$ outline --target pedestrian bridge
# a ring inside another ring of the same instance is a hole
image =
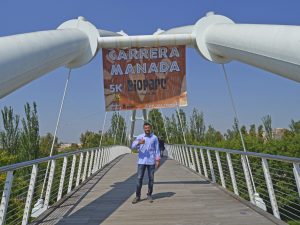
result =
[[[1,211],[1,224],[131,224],[184,224],[188,225],[197,224],[287,224],[283,221],[293,221],[296,225],[300,218],[299,193],[299,167],[300,159],[247,152],[196,146],[174,145],[168,145],[166,154],[159,169],[155,172],[154,199],[153,203],[144,200],[134,205],[131,202],[135,195],[136,171],[136,155],[131,153],[129,148],[122,146],[107,147],[98,149],[87,149],[21,163],[0,168],[1,175],[6,174],[6,180],[1,181],[2,194]],[[51,162],[51,167],[45,195],[40,196],[47,162]],[[147,186],[142,188],[142,197],[146,198]],[[251,186],[250,172],[252,172],[255,186]],[[246,166],[246,159],[249,159],[249,167]]]
[[[205,224],[209,225],[220,224],[286,224],[300,224],[300,159],[288,157],[247,152],[241,135],[244,151],[185,145],[167,145],[167,155],[155,176],[155,186],[154,203],[143,201],[135,205],[131,204],[135,189],[135,175],[136,171],[135,156],[128,147],[122,146],[103,147],[80,150],[52,156],[53,143],[49,157],[7,166],[0,168],[0,194],[2,195],[0,209],[0,224],[131,224]],[[11,36],[0,40],[0,82],[0,99],[24,85],[54,69],[64,66],[70,69],[66,83],[54,135],[56,134],[72,69],[80,67],[92,60],[100,49],[153,46],[151,47],[182,45],[195,48],[206,60],[221,64],[227,83],[233,108],[237,119],[237,115],[229,85],[224,64],[232,60],[237,60],[274,73],[300,83],[299,26],[235,24],[231,19],[210,12],[195,24],[164,31],[159,30],[152,35],[129,36],[97,28],[82,17],[64,22],[57,30],[39,32]],[[135,122],[135,110],[133,110],[129,140],[133,138]],[[148,117],[143,106],[144,119]],[[118,92],[112,86],[112,93]]]

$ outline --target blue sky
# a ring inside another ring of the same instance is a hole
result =
[[[262,1],[254,0],[250,1],[234,0],[219,1],[213,0],[192,0],[188,1],[170,0],[158,1],[134,0],[70,1],[56,0],[46,1],[34,0],[21,1],[11,0],[1,2],[0,25],[0,36],[4,36],[30,32],[55,29],[62,23],[67,20],[83,16],[98,28],[114,31],[123,30],[130,35],[143,34],[151,34],[159,28],[167,29],[179,26],[194,24],[209,11],[228,17],[237,23],[300,25],[299,1],[276,1],[266,0]],[[288,127],[291,119],[300,120],[300,83],[295,82],[247,65],[237,62],[232,62],[226,65],[241,124],[260,124],[263,116],[271,114],[273,122],[273,127]],[[78,142],[80,134],[87,130],[97,131],[101,129],[104,116],[104,104],[102,74],[102,58],[100,51],[91,63],[73,71],[58,132],[59,141],[70,142]],[[204,113],[206,124],[211,124],[217,129],[225,132],[227,128],[231,128],[234,116],[227,90],[221,66],[207,61],[200,56],[194,49],[188,49],[186,61],[187,69],[188,107],[184,108],[188,115],[194,106]],[[23,115],[23,107],[26,102],[37,101],[40,124],[41,136],[47,132],[54,132],[59,107],[67,74],[67,68],[59,68],[32,82],[0,100],[0,108],[7,106],[12,106],[16,113]],[[169,115],[175,109],[164,109],[164,114]],[[121,114],[128,118],[128,111]]]

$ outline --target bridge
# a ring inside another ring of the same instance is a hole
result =
[[[0,224],[155,224],[284,224],[288,221],[293,221],[297,224],[300,220],[300,159],[282,156],[243,151],[200,146],[169,144],[161,166],[156,172],[155,183],[154,203],[143,201],[135,205],[130,204],[134,194],[136,174],[135,155],[128,146],[111,146],[86,149],[54,155],[48,157],[6,166],[0,168],[0,173],[4,179],[0,181],[1,193]],[[4,97],[27,83],[60,66],[65,66],[71,69],[79,67],[91,61],[100,48],[112,48],[183,45],[196,48],[201,55],[210,61],[222,64],[234,59],[267,70],[300,83],[300,59],[297,48],[285,48],[286,42],[298,46],[299,27],[262,25],[258,26],[236,24],[227,17],[209,13],[194,25],[176,28],[151,35],[135,36],[128,36],[98,29],[92,24],[81,17],[75,20],[66,21],[56,30],[6,37],[0,40],[0,52],[10,53],[0,57],[0,98]],[[133,111],[129,141],[133,139],[136,112]],[[146,119],[146,110],[142,116]],[[34,43],[46,43],[40,45]]]

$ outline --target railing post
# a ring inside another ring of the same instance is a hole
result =
[[[97,160],[98,156],[98,152],[96,148],[95,152],[94,159],[92,167],[92,173],[95,173],[96,169]]]
[[[202,162],[204,173],[205,177],[208,178],[208,174],[206,165],[203,152],[203,149],[200,148],[200,154]]]
[[[295,163],[293,163],[293,170],[296,183],[298,191],[299,196],[300,198],[300,169],[299,164]]]
[[[55,170],[56,162],[55,160],[51,160],[51,166],[49,176],[48,183],[46,191],[44,206],[44,208],[48,209],[50,199],[52,186]]]
[[[207,153],[209,165],[212,179],[213,184],[214,183],[216,183],[216,180],[214,170],[212,161],[211,157],[210,150],[207,149]]]
[[[4,189],[2,194],[2,198],[0,208],[0,225],[4,225],[5,224],[5,220],[7,211],[8,204],[10,197],[11,189],[13,181],[14,175],[13,176],[13,171],[8,171],[7,174]]]
[[[173,151],[172,146],[170,146],[167,148],[168,156],[169,158],[174,159]]]
[[[183,154],[183,150],[182,152],[181,146],[177,146],[177,149],[180,157],[180,161],[179,161],[183,166],[185,164]]]
[[[198,169],[199,174],[202,175],[201,167],[200,163],[199,156],[197,149],[198,148],[194,148],[195,155]]]
[[[174,153],[175,159],[176,160],[179,162],[180,162],[180,158],[179,158],[177,146],[173,146]]]
[[[107,157],[107,148],[104,148],[103,152],[104,150],[103,157],[103,166],[105,166],[107,162],[106,163]]]
[[[104,148],[101,148],[100,157],[100,168],[102,168],[104,163]]]
[[[192,161],[193,166],[192,164],[192,166],[194,171],[196,171],[195,159],[194,156],[192,147],[189,148]]]
[[[224,176],[221,162],[219,152],[217,151],[215,151],[216,158],[219,172],[220,177],[222,186],[223,188],[227,188],[226,187]]]
[[[99,147],[98,151],[98,155],[97,160],[96,170],[98,171],[100,167],[100,158],[101,154],[101,150]]]
[[[181,146],[182,151],[184,159],[184,165],[187,167],[189,167],[188,159],[187,158],[185,146]]]
[[[80,158],[78,167],[77,176],[76,183],[76,187],[79,185],[81,176],[81,173],[83,161],[83,153],[80,153]]]
[[[83,175],[82,180],[83,181],[87,180],[86,179],[87,172],[88,166],[89,156],[89,152],[86,152],[85,162]]]
[[[175,161],[176,159],[179,163],[180,161],[180,159],[179,159],[177,146],[173,145],[175,146],[172,148],[174,148],[175,156]]]
[[[58,202],[60,200],[62,196],[64,183],[66,171],[67,166],[67,162],[68,160],[66,156],[65,156],[63,161],[63,165],[61,173],[59,188],[57,199]]]
[[[244,173],[247,186],[249,197],[252,204],[256,205],[255,203],[253,187],[252,186],[249,170],[246,159],[246,156],[242,155],[241,158],[243,169]]]
[[[190,151],[188,146],[185,146],[185,150],[187,155],[188,165],[186,165],[190,168],[192,168],[191,161]]]
[[[91,151],[90,161],[88,173],[88,174],[87,178],[88,177],[90,176],[92,172],[92,168],[94,156],[94,150]]]
[[[177,149],[179,154],[180,160],[179,162],[183,165],[185,165],[184,162],[183,153],[181,148],[178,144]]]
[[[108,157],[107,155],[108,159],[107,157],[107,162],[108,164],[111,160],[111,148],[109,146],[108,151]]]
[[[38,171],[38,166],[39,165],[35,164],[32,167],[32,171],[31,175],[30,182],[27,195],[26,202],[23,215],[22,224],[23,225],[27,225],[30,213],[32,200],[33,197],[36,180],[37,175]]]
[[[270,174],[269,169],[268,163],[266,159],[264,158],[262,158],[262,164],[265,178],[268,190],[270,200],[272,208],[273,214],[276,218],[280,219],[280,215],[277,203],[276,197],[274,192],[273,185]]]
[[[71,170],[69,181],[67,193],[68,193],[72,190],[73,180],[75,170],[76,160],[76,154],[73,155]]]
[[[226,156],[228,165],[231,178],[232,184],[234,191],[235,194],[239,196],[237,185],[234,171],[232,163],[231,156],[229,153],[226,153]]]

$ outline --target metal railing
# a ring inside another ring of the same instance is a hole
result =
[[[249,201],[253,204],[268,212],[273,214],[277,218],[287,222],[300,223],[300,167],[299,169],[300,158],[295,158],[283,156],[233,150],[201,146],[185,145],[167,145],[166,147],[169,157],[176,160],[185,166],[195,171],[204,176],[213,183],[215,183],[232,192],[236,195]]]
[[[25,225],[32,221],[36,217],[47,209],[53,204],[61,199],[107,164],[119,156],[131,152],[130,148],[123,146],[109,146],[111,147],[94,148],[75,151],[44,158],[24,162],[6,166],[0,168],[0,193],[2,197],[0,208],[0,225],[5,224],[20,224]],[[48,162],[51,162],[50,172],[46,184],[45,195],[41,192]]]

